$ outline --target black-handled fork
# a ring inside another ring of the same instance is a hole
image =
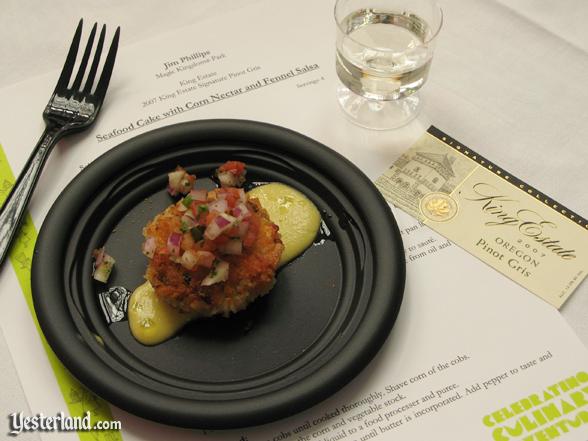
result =
[[[119,41],[120,27],[116,30],[99,79],[94,91],[92,91],[99,65],[105,38],[106,28],[103,24],[90,68],[83,87],[82,83],[85,76],[97,29],[97,23],[93,26],[75,77],[69,87],[81,39],[83,20],[80,19],[63,68],[54,91],[43,113],[46,129],[34,149],[0,211],[0,265],[3,263],[35,187],[44,165],[54,145],[64,136],[83,130],[92,124],[100,110],[105,96],[114,66]]]

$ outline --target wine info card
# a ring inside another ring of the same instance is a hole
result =
[[[466,147],[434,127],[430,127],[428,131],[382,175],[376,180],[376,184],[388,201],[404,210],[494,268],[559,309],[585,277],[588,266],[588,223],[585,219]]]

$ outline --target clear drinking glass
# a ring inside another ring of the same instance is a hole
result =
[[[436,38],[441,28],[443,19],[442,11],[434,0],[337,0],[334,13],[337,26],[336,59],[336,69],[340,82],[337,89],[337,97],[342,108],[352,121],[366,128],[383,130],[401,127],[417,116],[421,103],[418,91],[426,81],[432,59]]]

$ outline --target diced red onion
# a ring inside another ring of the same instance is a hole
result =
[[[191,250],[187,250],[182,254],[180,262],[183,267],[189,270],[192,270],[197,264],[197,258],[196,253]]]
[[[156,248],[156,239],[153,237],[148,237],[143,244],[142,249],[143,254],[149,258],[153,258]]]
[[[207,227],[204,233],[205,238],[210,240],[214,240],[224,232],[231,228],[237,222],[237,218],[224,213],[222,213],[214,219]]]
[[[213,240],[215,239],[222,234],[223,231],[221,229],[215,222],[211,222],[206,228],[204,232],[204,237],[209,240]]]
[[[232,214],[239,219],[243,219],[248,218],[251,214],[251,212],[245,203],[240,202],[232,211]]]
[[[219,216],[221,217],[229,222],[229,224],[225,227],[223,228],[228,229],[235,225],[238,219],[228,214],[224,214],[224,213]]]
[[[227,219],[221,216],[217,216],[214,220],[215,223],[222,229],[231,223],[230,222],[228,219]]]
[[[182,238],[182,234],[174,232],[170,234],[168,238],[167,245],[168,250],[172,256],[179,256],[180,254],[180,247]]]
[[[96,249],[92,252],[92,254],[95,260],[94,265],[95,263],[95,267],[99,266],[102,262],[104,258],[105,252],[105,251],[104,247]]]
[[[216,211],[219,213],[226,213],[228,209],[228,202],[224,199],[218,199],[208,205],[209,212]]]
[[[109,255],[104,252],[104,248],[100,248],[102,249],[95,250],[95,258],[97,259],[95,262],[93,274],[93,278],[98,281],[106,284],[110,276],[115,263],[115,259]],[[97,263],[99,258],[101,263]]]

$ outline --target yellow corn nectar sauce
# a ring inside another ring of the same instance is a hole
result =
[[[298,256],[312,244],[319,230],[321,219],[319,211],[312,201],[299,191],[287,185],[280,183],[270,183],[256,187],[248,192],[248,196],[258,198],[263,208],[267,210],[271,221],[278,225],[284,248],[279,265],[284,265]]]
[[[158,297],[150,283],[147,281],[133,291],[129,300],[128,311],[128,319],[131,332],[134,337],[141,343],[148,345],[154,345],[162,342],[168,339],[174,335],[186,324],[194,318],[193,314],[180,312]]]
[[[321,220],[319,210],[305,195],[290,186],[280,183],[270,183],[256,187],[247,194],[259,200],[263,208],[267,210],[270,220],[278,225],[284,249],[278,266],[283,266],[304,252],[313,242],[318,232]],[[129,324],[132,335],[141,343],[147,345],[156,345],[172,337],[189,322],[196,318],[195,314],[180,312],[157,297],[151,284],[147,281],[134,290],[129,300],[128,313]]]

